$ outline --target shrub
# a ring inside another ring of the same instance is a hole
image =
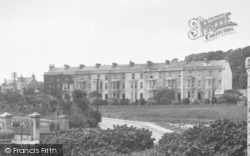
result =
[[[237,103],[237,96],[235,94],[229,93],[225,93],[221,95],[218,99],[218,103],[235,104]]]
[[[170,105],[172,100],[164,97],[160,99],[160,103],[158,104],[165,105]]]
[[[191,104],[195,105],[199,105],[200,104],[200,100],[196,99],[193,99],[191,102]]]
[[[89,127],[96,127],[99,125],[97,124],[101,122],[102,114],[98,111],[92,110],[88,110],[86,115],[87,117],[88,128]]]
[[[181,103],[177,100],[172,100],[171,103],[173,105],[177,105]]]
[[[216,97],[212,97],[211,100],[211,104],[217,104],[217,98]]]
[[[145,105],[146,102],[144,98],[140,98],[139,101],[140,106],[141,105]]]
[[[129,105],[129,99],[125,99],[124,101],[124,105]]]
[[[244,121],[234,121],[226,119],[218,120],[210,124],[209,126],[197,125],[187,130],[180,134],[174,133],[166,133],[159,142],[159,147],[158,151],[161,151],[167,153],[164,155],[184,155],[188,156],[197,155],[202,156],[200,155],[207,156],[219,156],[223,155],[234,156],[246,156],[247,142],[247,123]]]
[[[175,90],[171,89],[169,89],[165,88],[165,89],[158,90],[154,96],[153,99],[156,100],[157,104],[171,104],[171,101],[174,100],[175,100]]]
[[[209,98],[205,98],[203,102],[205,104],[210,104],[210,99]]]
[[[69,119],[69,127],[72,128],[79,128],[83,127],[81,128],[88,127],[87,119],[86,116],[82,115],[71,115]]]
[[[189,98],[184,98],[181,100],[181,104],[183,104],[188,105],[190,102]]]
[[[152,99],[148,99],[148,102],[147,100],[146,105],[156,105],[157,104],[156,100]]]
[[[136,151],[141,151],[153,147],[153,143],[154,139],[151,138],[152,134],[149,130],[144,129],[140,129],[133,127],[127,127],[127,124],[122,126],[116,126],[112,129],[103,130],[99,129],[71,129],[67,131],[52,134],[43,141],[47,144],[63,144],[64,156],[93,155],[116,155],[120,153],[130,153]]]

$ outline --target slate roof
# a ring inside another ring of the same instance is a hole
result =
[[[97,68],[96,66],[84,66],[84,67],[80,69],[79,67],[68,67],[68,69],[66,69],[63,67],[53,68],[53,69],[49,71],[44,73],[44,75],[49,75],[68,74],[74,74],[79,72],[102,71],[112,71],[133,70],[141,70],[160,69],[172,69],[188,67],[193,67],[204,66],[204,61],[191,61],[188,63],[185,62],[185,61],[182,61],[178,62],[174,62],[167,65],[164,63],[154,63],[150,66],[147,66],[147,64],[133,64],[135,65],[131,67],[129,64],[125,64],[119,65],[119,64],[115,67],[114,67],[111,65],[103,65]],[[210,62],[209,60],[208,66],[221,66],[226,64],[226,61],[224,60],[211,60]]]

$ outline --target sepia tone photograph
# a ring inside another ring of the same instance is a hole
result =
[[[188,1],[178,0],[0,0],[0,136],[0,156],[8,156],[12,155],[25,156],[33,155],[42,156],[250,156],[250,127],[248,123],[250,108],[250,54],[250,0],[237,1],[233,0],[192,0]]]

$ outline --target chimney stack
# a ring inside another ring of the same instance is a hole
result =
[[[66,64],[64,65],[64,69],[66,69],[66,70],[70,68],[70,66]]]
[[[152,61],[147,61],[147,66],[150,66],[154,63]]]
[[[135,63],[131,61],[129,63],[130,67],[133,67]]]
[[[81,69],[85,67],[85,65],[81,64],[79,65],[79,69]]]
[[[165,63],[166,65],[170,65],[170,61],[169,60],[165,60]]]
[[[53,70],[51,69],[55,68],[54,63],[53,65],[51,64],[50,63],[49,70]]]
[[[117,67],[118,64],[116,63],[112,63],[112,67]]]
[[[102,64],[96,63],[96,68],[99,68],[101,65]]]

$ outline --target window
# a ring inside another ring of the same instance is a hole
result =
[[[143,89],[143,82],[140,82],[140,88]]]
[[[81,76],[81,80],[84,80],[84,76]]]
[[[122,74],[122,79],[125,79],[125,73]]]
[[[116,97],[116,92],[114,92],[113,95],[113,97]]]
[[[100,75],[97,75],[97,79],[101,78],[100,77]]]
[[[211,87],[211,80],[208,80],[208,86]]]
[[[201,87],[201,80],[198,80],[198,87]]]
[[[91,89],[91,83],[88,83],[89,89]]]
[[[105,75],[105,80],[108,80],[108,75]]]
[[[211,91],[208,91],[208,98],[211,98]]]
[[[188,80],[188,87],[191,87],[191,80]]]
[[[140,93],[140,97],[142,100],[143,97],[143,93]]]
[[[117,74],[114,74],[114,79],[117,79]]]
[[[125,82],[122,82],[122,89],[125,89]]]
[[[221,85],[222,81],[220,80],[218,81],[219,85],[220,87]]]
[[[100,86],[100,90],[102,90],[102,86],[103,86],[101,82],[99,88]]]
[[[132,79],[135,79],[135,74],[132,74]]]
[[[191,96],[191,94],[189,90],[188,92],[188,98],[192,97]]]
[[[209,76],[212,76],[212,71],[209,71]]]
[[[181,81],[180,80],[176,83],[178,83],[178,88],[182,87],[181,86]]]
[[[118,81],[117,83],[117,89],[121,88],[120,87],[120,83]]]
[[[170,78],[172,75],[172,73],[170,71],[168,75],[169,75]]]
[[[108,87],[108,83],[105,83],[105,88],[107,91]]]
[[[105,98],[107,101],[108,98],[108,94],[105,94]]]
[[[189,76],[193,75],[192,74],[192,71],[189,71]]]
[[[140,73],[140,79],[143,79],[143,73]]]
[[[60,80],[58,77],[57,81],[59,82]]]
[[[133,101],[133,92],[131,92],[131,98]]]
[[[219,76],[221,76],[222,70],[219,70],[218,73]]]
[[[132,81],[131,83],[131,89],[135,88],[134,87],[134,83]]]
[[[135,98],[137,101],[137,92],[135,92]]]
[[[161,78],[161,73],[159,73],[159,78]]]
[[[91,80],[91,75],[88,75],[88,79]]]
[[[137,89],[137,82],[135,82],[135,89]]]
[[[116,83],[115,82],[111,83],[113,84],[113,89],[116,89]]]

